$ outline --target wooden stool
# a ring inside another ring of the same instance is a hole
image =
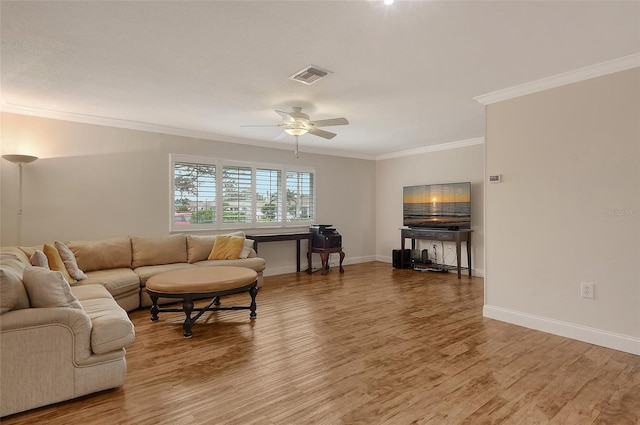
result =
[[[320,248],[312,247],[311,252],[313,253],[317,253],[320,255],[322,264],[321,274],[325,275],[327,270],[329,269],[328,261],[330,253],[340,253],[340,258],[339,267],[340,273],[345,273],[342,265],[345,255],[343,251],[342,252],[342,247],[324,248]]]
[[[185,337],[192,337],[192,326],[199,317],[207,311],[250,309],[250,320],[256,317],[257,274],[254,270],[242,267],[222,266],[214,267],[199,267],[160,273],[151,277],[146,284],[146,288],[151,298],[153,304],[150,310],[152,321],[157,321],[159,312],[184,312],[186,317],[183,327]],[[249,292],[251,300],[250,306],[238,306],[220,307],[220,296]],[[157,303],[159,297],[174,298],[182,299],[183,308],[160,308]],[[194,300],[213,299],[204,308],[194,308]],[[199,312],[192,319],[191,314],[194,310]]]

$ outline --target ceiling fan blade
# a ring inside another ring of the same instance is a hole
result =
[[[294,122],[295,120],[290,114],[290,113],[282,111],[276,110],[274,111],[282,117],[284,121],[289,122]]]
[[[310,122],[316,127],[333,126],[342,125],[348,125],[349,123],[347,119],[342,117],[341,118],[337,118],[321,120],[314,121]]]
[[[273,124],[269,125],[242,125],[239,127],[278,127],[281,125],[276,124]]]
[[[337,135],[338,134],[312,127],[308,131],[308,133],[327,139],[331,139]]]

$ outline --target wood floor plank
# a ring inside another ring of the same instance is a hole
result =
[[[388,263],[373,262],[346,266],[344,275],[332,268],[326,275],[299,273],[268,277],[258,295],[258,319],[251,321],[246,311],[225,311],[205,314],[193,327],[194,338],[182,338],[182,314],[161,313],[159,322],[151,322],[147,309],[130,313],[136,328],[136,341],[127,349],[127,378],[123,387],[1,419],[3,425],[64,424],[218,424],[239,425],[342,424],[427,424],[439,425],[526,424],[638,424],[640,420],[640,357],[500,322],[482,317],[483,279],[393,269]],[[246,293],[223,298],[223,304],[247,304]]]

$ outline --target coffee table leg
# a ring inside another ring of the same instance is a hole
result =
[[[214,304],[215,306],[219,306],[221,305],[220,298],[221,297],[215,297],[213,305]]]
[[[151,314],[151,320],[153,321],[157,321],[158,319],[158,314],[159,308],[157,303],[158,297],[159,296],[150,295],[152,302],[152,306],[150,310]]]
[[[185,321],[183,325],[184,335],[185,337],[189,338],[193,335],[191,330],[193,322],[191,318],[191,314],[193,310],[194,305],[193,300],[189,298],[185,298],[183,301],[183,310],[185,314]]]
[[[250,312],[250,318],[253,319],[257,316],[256,309],[257,309],[256,298],[258,292],[258,288],[256,287],[252,287],[249,291],[251,297]]]

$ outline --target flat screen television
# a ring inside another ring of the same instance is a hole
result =
[[[428,228],[457,230],[458,229],[470,229],[471,209],[471,186],[470,182],[409,186],[403,187],[403,225],[412,228]]]

